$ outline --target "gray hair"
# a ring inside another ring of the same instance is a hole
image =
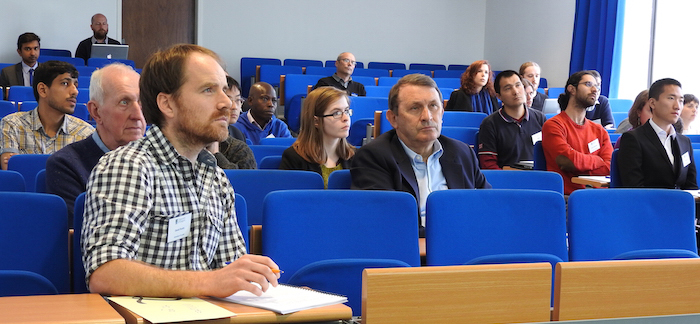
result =
[[[96,102],[100,105],[104,105],[104,96],[105,90],[102,85],[103,80],[105,71],[115,69],[125,73],[131,72],[139,74],[130,66],[119,62],[115,62],[105,66],[93,72],[90,79],[90,86],[89,88],[90,100]]]

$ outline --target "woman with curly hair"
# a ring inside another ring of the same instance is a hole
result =
[[[495,94],[493,83],[493,75],[490,64],[485,60],[480,60],[472,63],[461,76],[461,88],[457,90],[453,91],[447,104],[445,110],[465,111],[476,112],[483,112],[489,115],[498,110],[499,106]]]

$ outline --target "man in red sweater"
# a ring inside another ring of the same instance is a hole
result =
[[[542,128],[542,143],[547,165],[547,170],[557,172],[562,175],[564,182],[564,193],[567,195],[577,189],[585,188],[584,186],[572,183],[570,178],[580,175],[610,175],[610,162],[613,149],[607,131],[600,125],[586,119],[586,108],[594,105],[599,96],[600,86],[594,75],[591,71],[580,71],[571,75],[567,81],[564,95],[559,97],[558,102],[563,112],[546,121]]]

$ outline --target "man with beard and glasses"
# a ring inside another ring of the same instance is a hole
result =
[[[40,39],[38,35],[29,32],[19,35],[17,43],[17,52],[22,60],[21,62],[4,68],[0,74],[0,87],[19,86],[32,86],[33,73],[39,65],[37,61],[40,55]]]
[[[33,88],[34,96],[38,103],[37,108],[24,112],[18,112],[5,116],[0,122],[0,128],[2,132],[0,139],[0,158],[2,169],[6,171],[9,158],[16,154],[51,154],[72,143],[88,137],[93,133],[94,128],[84,121],[71,115],[74,111],[76,105],[78,92],[77,71],[74,66],[69,63],[58,61],[48,61],[39,65],[34,73],[33,80]]]
[[[75,57],[84,59],[86,64],[91,55],[92,44],[107,44],[120,45],[121,43],[114,39],[107,37],[108,29],[108,24],[107,19],[102,13],[98,13],[92,16],[90,28],[93,30],[93,36],[81,41],[78,46],[75,53]]]
[[[389,109],[386,116],[394,129],[386,132],[357,151],[351,165],[352,189],[359,189],[404,191],[412,194],[418,201],[421,220],[419,224],[419,234],[423,237],[426,201],[430,192],[448,189],[492,188],[480,171],[477,158],[473,150],[465,143],[441,135],[442,119],[444,112],[442,95],[433,79],[421,74],[411,74],[401,78],[392,88],[389,95]]]
[[[600,86],[593,72],[586,70],[573,73],[567,81],[564,93],[559,96],[558,101],[562,111],[557,115],[546,121],[542,128],[542,143],[548,171],[558,172],[564,178],[564,193],[568,195],[575,190],[584,188],[584,186],[572,183],[570,178],[580,175],[610,175],[610,162],[613,149],[607,131],[600,125],[586,119],[586,108],[595,105],[600,90]]]
[[[116,149],[103,157],[93,170],[87,185],[85,210],[82,233],[82,254],[88,286],[91,292],[112,295],[167,297],[214,296],[225,297],[243,289],[259,296],[271,284],[276,287],[278,266],[268,257],[248,254],[236,219],[233,189],[223,170],[217,167],[215,156],[205,149],[208,144],[226,139],[228,135],[228,120],[232,103],[227,94],[228,86],[220,58],[210,50],[196,45],[180,44],[154,54],[143,67],[140,83],[140,96],[144,118],[152,125],[144,137]]]
[[[247,100],[251,109],[241,114],[235,125],[254,145],[260,144],[261,139],[277,137],[288,138],[292,136],[286,124],[275,116],[278,100],[275,89],[269,84],[265,82],[257,82],[251,88]]]

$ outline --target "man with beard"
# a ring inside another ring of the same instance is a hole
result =
[[[235,125],[245,135],[247,139],[250,139],[253,145],[259,145],[262,138],[283,137],[292,137],[287,125],[275,116],[278,100],[275,89],[269,84],[265,82],[259,82],[252,85],[247,99],[251,109],[241,114]]]
[[[492,188],[479,168],[477,159],[472,149],[466,143],[440,135],[444,111],[442,95],[433,79],[421,74],[411,74],[401,78],[392,88],[389,95],[389,108],[387,118],[394,129],[386,132],[358,150],[354,156],[351,168],[352,189],[387,190],[404,191],[413,195],[418,200],[421,219],[419,233],[423,237],[426,201],[430,192],[448,189]]]
[[[87,185],[86,204],[82,233],[82,254],[88,286],[91,292],[112,295],[167,297],[214,296],[225,297],[243,289],[259,295],[271,285],[277,285],[276,264],[268,257],[246,254],[245,244],[236,220],[233,189],[223,170],[216,166],[216,158],[204,148],[212,142],[224,140],[228,135],[227,125],[232,103],[227,94],[228,86],[220,58],[212,51],[196,45],[180,44],[154,54],[143,67],[140,84],[140,98],[145,119],[152,125],[144,137],[119,148],[104,156],[94,168]]]
[[[570,178],[580,175],[610,175],[610,162],[613,149],[607,131],[600,125],[586,119],[586,108],[594,105],[598,97],[600,86],[593,72],[587,70],[577,72],[571,75],[567,81],[564,93],[559,96],[558,101],[562,111],[557,115],[546,121],[542,128],[542,143],[548,171],[560,172],[564,180],[564,193],[568,196],[573,190],[585,188],[584,186],[572,183]]]
[[[19,86],[32,86],[33,73],[39,65],[37,61],[40,55],[40,38],[36,34],[28,32],[20,35],[17,42],[17,52],[22,60],[21,62],[4,68],[0,74],[0,87]]]
[[[78,90],[78,73],[74,66],[69,63],[58,61],[48,61],[39,65],[34,73],[33,79],[33,86],[34,96],[38,103],[37,108],[24,112],[18,112],[5,116],[0,122],[0,128],[2,132],[0,139],[0,158],[2,169],[6,171],[9,158],[16,154],[51,154],[72,143],[83,139],[91,135],[94,130],[88,123],[78,118],[71,116],[76,106]]]
[[[336,72],[334,75],[320,79],[314,87],[314,89],[324,86],[330,86],[345,91],[350,96],[366,96],[366,91],[363,84],[353,81],[351,77],[356,65],[356,61],[354,55],[348,52],[344,52],[339,55],[335,63],[336,68]]]
[[[80,42],[75,53],[75,57],[84,59],[86,64],[91,55],[92,44],[107,44],[120,45],[121,43],[114,39],[107,37],[108,27],[107,18],[103,14],[99,13],[92,16],[90,28],[93,30],[93,36],[86,39]]]

